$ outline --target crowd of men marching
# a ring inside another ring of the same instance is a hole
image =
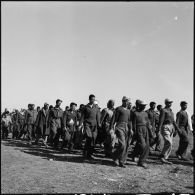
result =
[[[191,116],[187,110],[187,102],[183,101],[180,103],[181,109],[176,115],[176,121],[171,108],[173,100],[165,99],[165,106],[158,105],[154,102],[150,102],[148,110],[145,110],[147,104],[141,100],[136,100],[134,107],[129,99],[125,95],[122,99],[122,105],[114,109],[114,100],[109,100],[107,104],[107,108],[101,109],[98,105],[94,95],[89,95],[89,104],[85,105],[81,104],[77,111],[77,104],[73,102],[63,111],[60,106],[63,100],[57,99],[55,107],[45,102],[43,108],[38,107],[35,109],[35,104],[29,104],[27,110],[15,111],[11,113],[6,109],[1,116],[1,139],[6,139],[11,131],[13,139],[28,139],[29,145],[42,143],[45,147],[51,146],[55,149],[60,149],[67,148],[70,152],[76,149],[82,149],[84,158],[93,159],[94,148],[97,143],[104,147],[105,157],[112,158],[115,166],[125,167],[130,147],[134,149],[131,153],[133,161],[137,162],[137,165],[147,169],[146,160],[148,156],[153,151],[159,152],[159,158],[162,163],[171,164],[171,161],[168,160],[172,149],[173,139],[178,133],[179,139],[179,146],[176,152],[177,159],[187,160],[186,155],[189,142],[189,131],[193,131],[194,125],[194,115]],[[193,156],[193,151],[190,152]]]

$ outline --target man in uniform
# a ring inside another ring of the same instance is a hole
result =
[[[48,108],[49,104],[48,103],[44,103],[44,107],[38,112],[38,116],[37,116],[35,124],[36,132],[36,139],[35,143],[38,144],[39,139],[41,138],[43,139],[43,143],[46,147],[47,145],[45,141],[44,141],[46,137],[47,135],[48,137],[48,131],[49,123],[48,125],[49,112]]]
[[[144,110],[147,104],[143,101],[139,101],[139,106],[137,110],[134,113],[132,121],[133,128],[136,135],[137,142],[136,145],[137,150],[136,151],[137,155],[140,155],[139,160],[137,165],[143,167],[143,168],[147,168],[146,164],[145,163],[149,153],[149,136],[148,132],[152,127],[149,120],[148,115]]]
[[[62,135],[63,123],[63,111],[60,107],[62,102],[62,100],[58,99],[57,98],[56,103],[55,107],[50,111],[50,124],[52,136],[52,143],[54,147],[54,149],[57,149],[58,147],[60,135]]]
[[[69,152],[71,152],[74,146],[74,135],[77,121],[77,117],[76,108],[77,104],[73,102],[70,105],[70,109],[64,112],[63,121],[64,126],[63,133],[63,141],[61,149],[63,149],[64,146],[68,146]]]
[[[172,144],[173,136],[176,136],[176,133],[180,131],[174,119],[174,113],[173,113],[171,108],[172,104],[173,101],[169,100],[170,99],[165,99],[165,108],[162,109],[160,113],[159,122],[159,124],[157,132],[160,133],[160,130],[164,140],[164,146],[161,154],[160,157],[162,163],[171,164],[172,164],[171,162],[167,160],[171,152],[172,148]]]
[[[161,152],[161,147],[160,149],[161,143],[161,138],[159,133],[157,133],[156,129],[158,124],[158,120],[159,121],[157,112],[155,111],[156,103],[154,102],[150,102],[150,107],[146,112],[148,113],[148,117],[150,121],[150,123],[152,127],[151,131],[149,131],[149,137],[150,149],[151,153],[153,149],[154,150],[160,152]],[[155,146],[156,144],[156,148]]]
[[[110,129],[113,130],[115,125],[115,132],[116,136],[118,139],[118,146],[114,152],[113,153],[113,157],[114,163],[117,167],[118,165],[121,167],[125,168],[126,166],[124,165],[127,157],[128,136],[129,136],[131,130],[129,127],[130,122],[131,120],[130,115],[130,111],[128,108],[129,103],[130,99],[125,96],[122,99],[122,105],[116,108],[112,119]]]
[[[34,124],[36,120],[37,115],[34,109],[34,105],[33,107],[34,104],[29,104],[28,106],[29,108],[27,111],[26,109],[25,116],[24,122],[27,130],[27,135],[29,142],[30,146],[32,144],[33,134],[34,128]]]
[[[177,114],[176,117],[176,122],[178,126],[180,129],[179,136],[180,138],[178,150],[177,149],[176,154],[178,158],[178,159],[187,160],[186,157],[187,148],[189,144],[188,134],[189,130],[192,131],[192,126],[190,116],[186,110],[187,108],[187,102],[183,101],[180,103],[181,109]]]
[[[106,157],[110,157],[112,151],[113,145],[113,140],[111,136],[110,130],[110,126],[111,120],[113,116],[114,110],[114,100],[109,100],[107,104],[107,108],[103,109],[101,113],[101,117],[100,121],[103,137],[102,135],[103,139],[103,141],[102,139],[104,145],[105,155]]]
[[[89,103],[84,107],[79,125],[79,127],[80,129],[83,123],[84,128],[84,132],[86,137],[85,147],[84,148],[83,155],[89,159],[92,159],[93,157],[92,155],[94,151],[94,147],[96,142],[97,134],[97,128],[100,127],[100,112],[97,106],[95,104],[94,106],[95,97],[92,93],[89,97]]]

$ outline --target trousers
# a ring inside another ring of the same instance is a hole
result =
[[[176,153],[181,156],[183,157],[185,156],[187,152],[187,148],[189,144],[188,134],[188,130],[187,127],[182,126],[180,127],[179,127],[181,131],[179,134],[180,139],[179,141],[179,145],[178,149]]]
[[[124,163],[126,160],[128,154],[129,138],[129,130],[126,123],[120,123],[116,125],[115,129],[115,133],[118,140],[118,146],[114,152],[113,153],[113,159],[115,160],[119,160],[119,164],[124,164]]]
[[[139,159],[139,163],[141,164],[145,162],[149,154],[149,139],[148,130],[146,126],[137,126],[136,130],[137,144],[136,149],[137,149],[136,153],[140,156]]]
[[[170,156],[172,148],[172,144],[173,136],[174,128],[173,124],[165,124],[167,125],[163,125],[161,131],[161,133],[164,139],[164,148],[163,146],[161,157],[166,158],[164,159],[168,159],[169,155]]]
[[[87,156],[91,156],[92,155],[94,151],[94,147],[96,142],[97,134],[97,126],[84,125],[84,131],[86,139],[85,145],[84,147],[84,151],[85,151]]]

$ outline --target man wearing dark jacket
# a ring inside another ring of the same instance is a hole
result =
[[[149,139],[150,147],[150,151],[154,150],[160,152],[161,152],[161,148],[160,148],[162,144],[161,143],[161,137],[159,133],[157,133],[156,129],[158,125],[159,119],[159,117],[156,111],[155,112],[156,103],[154,102],[150,102],[150,108],[147,110],[145,111],[148,113],[148,117],[150,121],[150,123],[152,127],[151,131],[149,131]]]
[[[59,141],[60,135],[62,135],[63,123],[63,111],[60,107],[60,106],[62,102],[62,100],[58,99],[56,101],[56,105],[50,112],[50,125],[52,136],[52,143],[55,149],[57,149]]]
[[[130,127],[131,119],[131,113],[129,109],[128,110],[129,101],[130,99],[125,96],[122,99],[122,105],[116,108],[114,112],[110,127],[111,130],[114,129],[114,125],[115,127],[115,132],[116,136],[118,139],[118,146],[114,152],[113,155],[114,164],[117,166],[123,167],[125,168],[124,162],[126,161],[128,149],[126,148],[128,147],[129,137],[131,133],[131,125]]]
[[[97,137],[97,128],[100,127],[100,111],[96,105],[94,105],[95,97],[95,96],[91,94],[89,97],[89,103],[84,107],[79,125],[79,127],[80,129],[83,123],[84,127],[84,131],[86,135],[86,141],[84,151],[83,153],[86,158],[91,159],[93,158],[92,155],[94,151],[95,142]]]
[[[170,99],[165,99],[165,108],[162,109],[160,113],[158,130],[159,134],[161,130],[161,132],[164,139],[164,146],[162,152],[161,156],[160,154],[160,159],[162,163],[171,164],[173,164],[169,161],[168,160],[170,153],[171,155],[172,145],[172,141],[174,136],[176,136],[176,133],[179,132],[180,132],[180,130],[177,125],[174,118],[174,113],[173,113],[171,108],[172,104],[173,101],[169,100]]]
[[[27,134],[29,141],[30,146],[32,143],[31,143],[33,138],[32,135],[33,137],[34,124],[36,120],[37,114],[33,108],[33,104],[29,104],[29,106],[28,104],[29,108],[30,109],[26,110],[25,115],[24,123],[26,127],[27,131]]]
[[[179,128],[180,128],[179,137],[180,138],[178,150],[177,149],[176,154],[178,158],[178,159],[187,160],[189,160],[186,157],[187,150],[189,143],[188,133],[192,130],[192,128],[190,116],[189,117],[187,110],[186,112],[187,106],[187,102],[183,101],[180,103],[181,109],[177,114],[176,117],[176,122]],[[190,125],[189,123],[190,121]]]
[[[71,152],[74,146],[74,139],[75,131],[77,120],[77,116],[76,109],[75,111],[77,104],[73,102],[70,105],[70,109],[64,112],[63,119],[64,128],[63,131],[63,143],[61,149],[65,146],[66,147],[68,145],[69,152]]]
[[[48,123],[49,113],[48,108],[49,104],[48,103],[44,103],[44,107],[40,110],[36,119],[35,125],[36,133],[36,140],[35,142],[37,145],[40,138],[45,139],[45,138],[48,134],[48,130],[47,130],[49,125]],[[43,142],[45,145],[47,144],[43,141]]]
[[[137,150],[137,154],[140,155],[139,160],[137,165],[143,167],[143,168],[147,168],[146,164],[145,163],[149,153],[149,139],[148,130],[152,128],[149,120],[148,115],[144,110],[146,105],[147,105],[144,101],[140,101],[139,104],[139,108],[134,112],[132,121],[133,129],[136,135],[137,141],[137,148],[140,148]]]

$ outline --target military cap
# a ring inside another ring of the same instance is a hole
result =
[[[122,101],[130,101],[130,98],[129,98],[125,96],[123,96]]]
[[[165,99],[165,103],[172,103],[173,101],[167,98]]]

